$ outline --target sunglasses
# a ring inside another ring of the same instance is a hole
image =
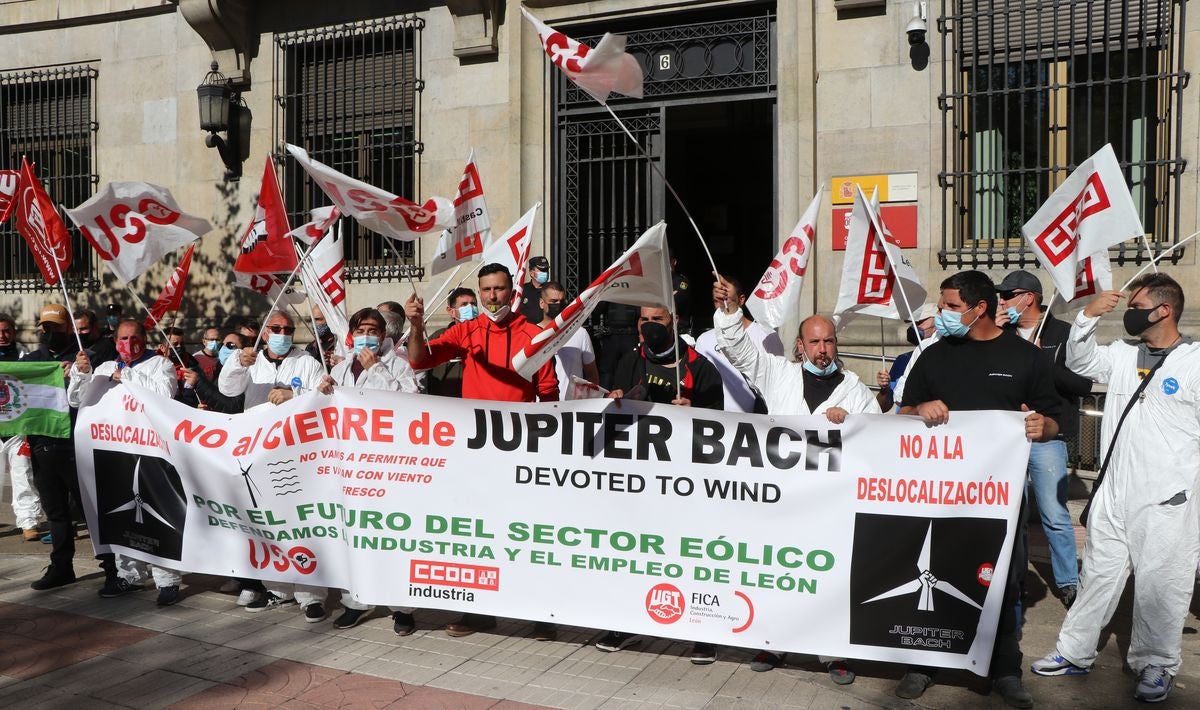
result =
[[[1001,292],[1000,295],[1004,300],[1010,300],[1018,296],[1023,295],[1029,293],[1033,293],[1028,291],[1009,291],[1005,292]]]
[[[241,346],[237,343],[232,341],[228,341],[223,343],[223,347],[227,349],[237,349]]]
[[[295,333],[296,328],[293,326],[270,325],[266,327],[274,334],[284,334],[291,335]]]

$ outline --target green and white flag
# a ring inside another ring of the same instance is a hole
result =
[[[62,366],[57,362],[0,362],[0,436],[37,435],[69,439],[71,432],[71,425]]]

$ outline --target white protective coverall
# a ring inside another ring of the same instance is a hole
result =
[[[218,377],[218,390],[230,398],[245,393],[244,411],[259,406],[271,406],[266,399],[271,390],[278,386],[298,392],[316,389],[325,374],[324,365],[300,347],[293,346],[286,356],[277,364],[260,351],[251,367],[242,366],[236,353],[227,360]],[[324,600],[327,590],[321,587],[270,581],[264,583],[269,592],[282,599],[295,599],[302,608]],[[300,381],[299,387],[293,387],[292,382],[297,377]]]
[[[725,356],[763,396],[769,412],[773,414],[796,415],[823,414],[831,407],[840,407],[850,413],[882,413],[873,393],[853,372],[843,370],[844,378],[825,401],[810,411],[804,397],[803,365],[781,356],[772,355],[756,347],[741,324],[741,311],[730,314],[718,309],[714,315],[714,327],[717,331],[717,347]]]
[[[1174,676],[1180,667],[1183,625],[1188,614],[1200,548],[1200,517],[1197,499],[1200,464],[1200,345],[1186,342],[1173,349],[1123,423],[1106,474],[1090,508],[1078,595],[1063,623],[1057,642],[1058,653],[1077,666],[1090,667],[1096,658],[1100,632],[1113,616],[1131,569],[1135,575],[1132,635],[1126,661],[1136,674],[1149,665],[1163,666]],[[1107,451],[1120,415],[1138,386],[1138,345],[1120,341],[1102,347],[1094,342],[1098,319],[1079,314],[1073,323],[1066,351],[1066,365],[1072,371],[1108,386],[1101,436],[1101,451]]]
[[[406,357],[398,354],[390,338],[382,341],[379,355],[380,361],[354,378],[351,367],[355,356],[351,353],[346,354],[346,359],[334,366],[329,375],[337,385],[344,386],[414,393],[418,391],[415,375]],[[370,605],[363,604],[353,599],[350,591],[343,588],[341,602],[345,608],[365,611],[371,609]],[[392,610],[410,614],[415,611],[415,607],[392,607]]]
[[[26,530],[35,529],[42,514],[40,499],[32,483],[32,467],[29,447],[25,436],[12,436],[0,445],[0,488],[2,488],[6,474],[12,486],[12,503],[16,527]]]
[[[135,364],[121,368],[121,381],[143,387],[167,398],[173,398],[177,388],[176,370],[173,362],[159,355],[153,355]],[[115,560],[119,575],[133,586],[141,586],[149,571],[157,588],[180,585],[182,575],[177,571],[147,563],[117,554]],[[88,373],[80,372],[74,364],[71,369],[67,395],[69,405],[77,408],[82,401],[84,390],[94,381],[107,380],[118,368],[118,361],[107,361],[95,367]]]

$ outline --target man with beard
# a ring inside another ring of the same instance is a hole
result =
[[[596,360],[590,335],[585,329],[579,328],[555,353],[556,372],[559,382],[560,399],[564,399],[570,387],[570,377],[579,377],[594,384],[599,384],[599,373],[595,364]],[[538,326],[545,330],[569,303],[565,287],[557,281],[549,281],[541,288],[541,308],[545,316]]]
[[[114,339],[112,334],[105,335],[99,325],[98,318],[95,312],[89,309],[77,314],[75,318],[75,329],[93,367],[105,362],[116,360],[117,354]]]

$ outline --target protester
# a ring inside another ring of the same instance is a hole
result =
[[[166,343],[158,346],[156,350],[157,354],[168,360],[175,367],[176,383],[174,399],[190,407],[198,407],[199,403],[194,389],[185,383],[185,375],[188,370],[199,369],[199,365],[191,354],[186,351],[184,340],[184,332],[181,328],[170,326],[163,329],[167,339]]]
[[[594,312],[594,344],[597,349],[597,365],[600,375],[600,385],[607,389],[612,389],[617,365],[626,354],[639,346],[639,336],[637,324],[641,309],[635,306],[606,302],[601,302]]]
[[[93,367],[117,359],[117,354],[113,335],[104,335],[99,325],[96,313],[90,310],[85,310],[75,315],[75,330],[80,339]]]
[[[389,300],[381,302],[377,305],[376,309],[382,313],[391,312],[398,313],[404,315],[405,310],[403,305],[396,301]]]
[[[522,285],[522,301],[520,305],[520,313],[531,323],[537,324],[543,320],[544,316],[540,301],[543,288],[549,280],[550,263],[545,256],[536,256],[528,259],[528,282]]]
[[[520,314],[511,312],[513,283],[511,274],[505,266],[495,263],[483,266],[478,273],[479,294],[484,307],[482,317],[454,324],[440,336],[427,342],[424,327],[424,303],[414,294],[409,298],[404,309],[412,327],[407,345],[410,363],[414,369],[429,369],[455,358],[463,358],[462,397],[475,399],[524,402],[558,400],[558,384],[553,365],[549,360],[528,381],[513,370],[511,363],[514,353],[528,345],[541,330]],[[468,613],[445,628],[448,635],[459,637],[495,628],[495,616]],[[551,640],[557,636],[555,625],[537,621],[533,636],[538,640]]]
[[[221,394],[230,397],[245,394],[244,406],[247,411],[266,404],[280,405],[301,392],[315,389],[325,374],[322,364],[293,343],[294,321],[287,312],[276,310],[269,315],[262,333],[266,347],[257,353],[252,346],[246,347],[227,359],[218,376],[218,387]],[[271,582],[267,585],[268,592],[245,607],[248,612],[255,613],[299,603],[307,622],[318,623],[327,617],[323,603],[326,593],[324,588],[306,585]]]
[[[385,334],[385,317],[376,309],[364,308],[352,315],[348,323],[353,344],[352,354],[332,368],[331,373],[324,378],[318,388],[323,394],[331,394],[336,386],[349,386],[357,388],[416,393],[417,387],[412,368],[396,349],[393,340]],[[373,607],[354,600],[351,590],[343,589],[341,601],[345,611],[332,623],[335,629],[347,629],[355,627],[368,616]],[[398,636],[409,636],[415,630],[414,607],[396,607],[392,609],[393,631]]]
[[[750,386],[746,379],[718,348],[717,328],[713,327],[701,334],[696,340],[695,349],[715,366],[722,379],[726,411],[766,413],[767,409],[762,396]],[[756,348],[771,355],[783,356],[783,346],[778,334],[772,329],[753,321],[745,307],[746,296],[740,280],[726,276],[725,280],[734,295],[731,301],[742,311],[741,326]],[[714,309],[723,309],[726,300],[717,298],[714,284],[713,301]]]
[[[674,309],[678,322],[678,328],[680,336],[691,345],[696,344],[691,334],[692,330],[691,284],[687,276],[678,271],[678,259],[672,254],[670,260],[670,267],[672,279],[672,291],[674,299]]]
[[[781,355],[768,352],[756,343],[742,308],[744,300],[739,287],[727,279],[720,277],[713,290],[714,326],[717,349],[738,374],[763,395],[766,413],[789,415],[821,414],[834,423],[842,423],[849,414],[880,413],[879,407],[869,388],[853,373],[843,369],[838,358],[836,331],[832,322],[820,315],[810,316],[801,323],[795,347],[800,353],[802,362],[792,362]],[[819,657],[836,684],[844,685],[854,682],[855,673],[842,658]],[[783,661],[782,655],[762,649],[750,663],[751,670],[762,672],[778,667]]]
[[[668,309],[660,307],[642,307],[638,321],[639,335],[639,346],[626,354],[618,363],[612,381],[610,397],[635,399],[712,409],[724,409],[724,400],[722,380],[714,365],[676,334],[677,323]]]
[[[464,362],[463,358],[454,358],[428,371],[428,381],[427,390],[429,394],[452,397],[462,397],[462,381]],[[430,339],[437,339],[455,324],[473,320],[481,314],[473,290],[459,286],[448,295],[446,311],[450,319],[450,324],[434,333]]]
[[[578,377],[594,384],[599,384],[599,374],[595,362],[595,356],[590,336],[585,329],[579,328],[571,336],[555,353],[555,370],[559,385],[560,399],[565,399],[571,383],[571,377]],[[542,329],[547,328],[569,303],[565,287],[557,281],[548,281],[543,287],[541,293],[541,307],[545,318],[538,324]]]
[[[956,411],[979,410],[1029,411],[1024,421],[1026,437],[1032,441],[1050,441],[1057,435],[1064,411],[1063,402],[1054,389],[1052,369],[1038,350],[1015,334],[996,325],[997,292],[991,280],[980,271],[962,271],[942,281],[935,326],[943,338],[926,348],[911,370],[901,404],[901,414],[917,414],[930,426],[946,424]],[[1028,557],[1023,533],[1027,510],[1023,501],[1017,519],[1015,536],[990,667],[992,687],[1011,707],[1032,708],[1034,700],[1021,681],[1020,602]],[[900,698],[915,699],[933,683],[934,669],[909,667],[895,691]]]
[[[1096,658],[1100,634],[1115,612],[1131,569],[1136,575],[1133,596],[1133,626],[1126,657],[1128,665],[1139,677],[1133,697],[1144,702],[1163,702],[1171,692],[1181,664],[1181,642],[1193,592],[1200,548],[1197,483],[1200,472],[1200,427],[1196,426],[1200,393],[1200,346],[1178,331],[1185,303],[1182,287],[1167,274],[1154,272],[1131,282],[1123,326],[1134,341],[1116,341],[1106,346],[1097,346],[1095,332],[1101,317],[1114,310],[1125,294],[1110,290],[1095,297],[1074,320],[1066,347],[1066,365],[1081,375],[1108,386],[1101,439],[1106,445],[1106,460],[1093,491],[1078,596],[1066,616],[1058,636],[1055,652],[1033,663],[1032,671],[1040,675],[1079,675],[1088,673]]]
[[[169,399],[175,395],[177,383],[176,367],[170,360],[147,349],[145,324],[135,319],[124,319],[117,325],[116,336],[117,360],[105,362],[93,369],[86,353],[79,352],[69,373],[70,379],[67,395],[69,404],[76,408],[80,406],[86,391],[95,381],[107,380],[111,382],[134,384]],[[148,566],[158,591],[157,605],[164,608],[177,602],[182,575],[178,572],[158,565],[149,566],[144,562],[116,554],[115,560],[103,559],[106,576],[105,585],[98,591],[101,598],[114,598],[142,589]]]
[[[219,353],[222,346],[221,333],[219,328],[210,325],[203,330],[201,338],[201,348],[191,354],[206,378],[210,381],[214,381],[219,363]]]
[[[1059,435],[1054,440],[1032,444],[1028,466],[1028,486],[1032,489],[1050,550],[1051,564],[1057,596],[1066,608],[1070,608],[1076,598],[1078,581],[1078,563],[1073,522],[1067,508],[1068,470],[1067,441],[1079,435],[1079,398],[1091,393],[1092,381],[1067,369],[1065,364],[1066,350],[1070,327],[1043,309],[1041,283],[1033,274],[1019,269],[1007,275],[997,287],[999,294],[997,325],[1014,329],[1024,339],[1038,346],[1052,367],[1056,390],[1063,399],[1066,413],[1061,419]],[[1035,341],[1039,326],[1042,331]]]
[[[75,463],[73,439],[32,435],[27,438],[30,448],[34,482],[49,525],[52,549],[50,555],[50,563],[42,577],[31,584],[32,589],[42,591],[73,583],[75,579],[73,560],[75,549],[74,514],[71,501],[78,501],[80,495]],[[41,311],[37,325],[39,329],[38,348],[22,357],[22,361],[60,362],[65,373],[74,361],[79,350],[76,339],[71,335],[71,322],[67,309],[60,304],[47,304]]]
[[[122,317],[123,307],[116,303],[110,303],[106,308],[106,315],[104,328],[101,334],[103,337],[112,338],[115,336],[116,329]]]
[[[315,326],[314,338],[305,348],[306,352],[323,364],[327,371],[331,369],[337,356],[336,345],[336,336],[328,325],[325,317],[319,307],[314,304],[311,308],[312,319]]]
[[[892,405],[885,409],[890,409],[902,400],[908,375],[921,355],[927,347],[940,339],[940,335],[935,326],[935,318],[938,312],[936,304],[927,304],[920,307],[906,329],[906,338],[915,349],[899,356],[889,372],[889,385],[892,391]],[[899,367],[902,358],[904,365]]]
[[[12,489],[12,504],[16,526],[21,529],[24,542],[38,541],[42,536],[37,528],[42,512],[41,503],[32,483],[32,466],[29,445],[25,436],[10,436],[0,444],[0,482],[6,472]],[[18,361],[26,351],[16,342],[16,321],[8,314],[0,314],[0,362]]]

